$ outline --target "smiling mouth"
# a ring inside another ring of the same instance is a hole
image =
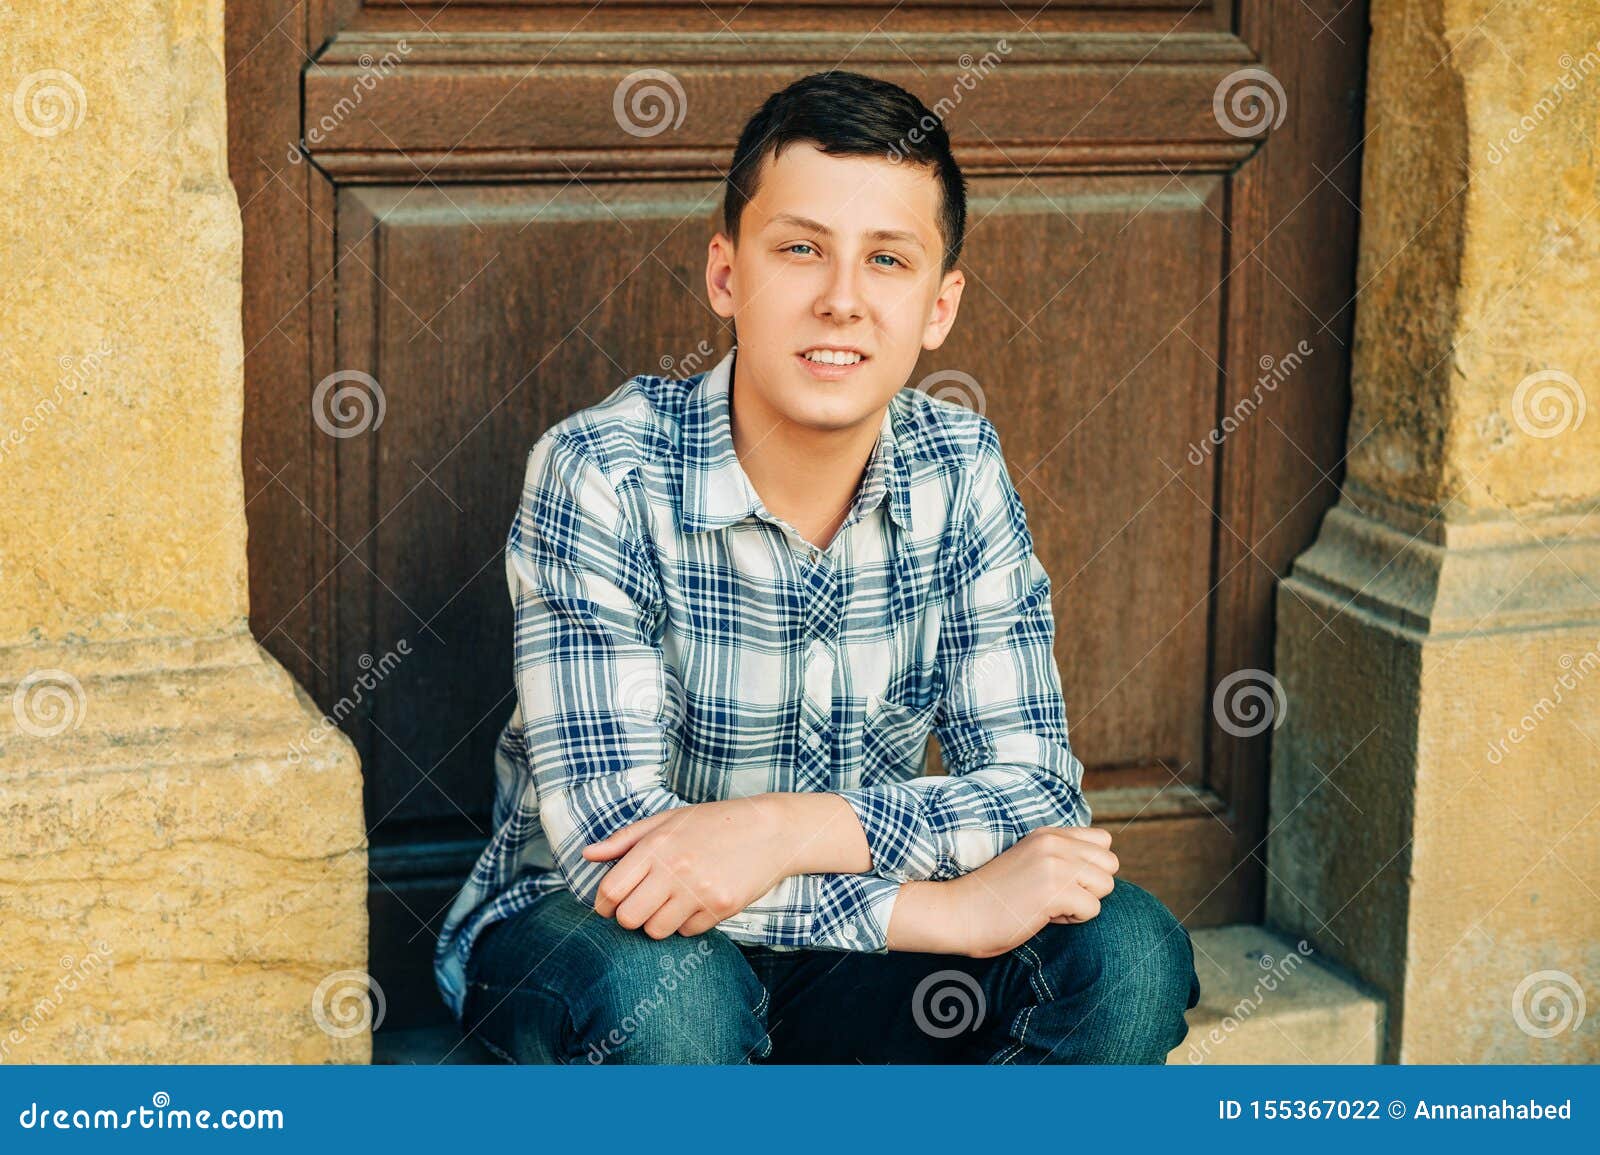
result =
[[[796,358],[813,377],[823,380],[839,380],[851,374],[867,362],[871,358],[863,354],[849,354],[834,352],[822,353],[828,360],[817,360],[803,352],[795,354]]]
[[[821,364],[838,364],[845,365],[854,364],[866,359],[866,355],[855,351],[838,350],[820,347],[812,350],[803,351],[800,355],[809,361]]]

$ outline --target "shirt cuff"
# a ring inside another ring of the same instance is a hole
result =
[[[942,856],[928,844],[918,798],[918,788],[895,784],[888,787],[865,787],[834,791],[852,807],[863,829],[872,859],[871,873],[896,882],[935,878]]]
[[[830,876],[819,899],[811,940],[812,946],[862,952],[879,953],[887,951],[888,928],[895,902],[901,888],[900,883],[872,875],[840,875]]]

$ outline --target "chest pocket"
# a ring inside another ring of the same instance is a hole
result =
[[[870,702],[864,718],[863,740],[864,770],[868,780],[879,774],[897,780],[919,776],[923,770],[929,736],[932,732],[939,701],[935,692],[921,706],[884,700]]]

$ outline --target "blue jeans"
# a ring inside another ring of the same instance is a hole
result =
[[[1097,917],[1082,924],[1049,924],[1024,944],[992,959],[904,952],[779,951],[736,943],[719,931],[656,940],[597,915],[564,890],[539,897],[531,907],[486,929],[469,960],[464,1026],[501,1058],[520,1063],[1023,1063],[1160,1064],[1186,1037],[1185,1011],[1198,1003],[1200,988],[1189,934],[1160,901],[1136,885],[1117,878]]]

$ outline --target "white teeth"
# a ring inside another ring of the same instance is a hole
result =
[[[838,352],[826,350],[812,350],[803,354],[807,359],[819,363],[837,365],[848,365],[858,363],[863,358],[860,354],[848,352]]]

